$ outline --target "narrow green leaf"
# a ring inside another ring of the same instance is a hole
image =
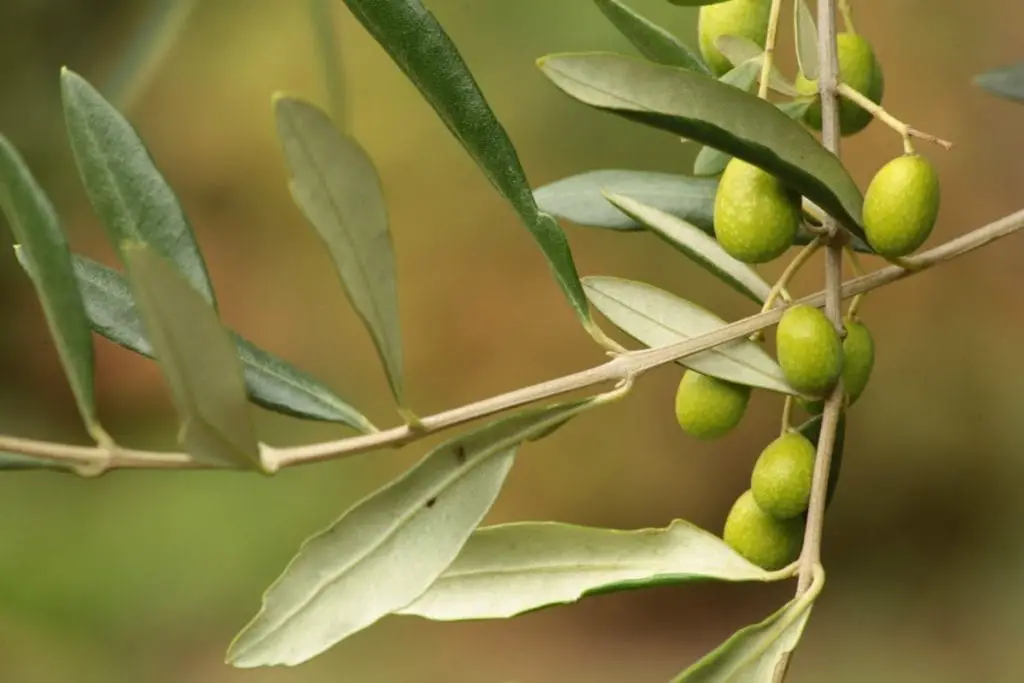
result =
[[[713,233],[713,207],[718,184],[716,179],[698,178],[682,175],[654,172],[610,169],[592,171],[555,181],[536,190],[535,196],[542,209],[579,225],[625,231],[642,230],[643,226],[610,205],[602,193],[607,192],[626,195],[667,212],[691,223],[709,234]]]
[[[826,500],[826,506],[830,505],[833,499],[841,474],[845,440],[846,422],[845,410],[839,417],[830,466]],[[798,428],[798,431],[817,447],[820,435],[822,416],[818,415],[810,419]]]
[[[717,176],[723,173],[732,156],[711,146],[703,146],[695,159],[693,170],[695,176]],[[737,88],[748,93],[757,80],[760,67],[756,62],[745,62],[737,65],[719,78],[720,82]]]
[[[1024,102],[1024,61],[1020,61],[1013,64],[989,71],[979,75],[973,79],[976,85],[997,96],[1013,101]]]
[[[790,118],[796,121],[800,121],[814,100],[807,98],[805,99],[799,99],[787,102],[777,103],[776,107]]]
[[[864,237],[860,224],[863,198],[854,181],[837,157],[826,149],[801,125],[793,121],[771,103],[702,75],[614,54],[588,53],[555,55],[544,58],[539,62],[542,71],[564,92],[590,106],[712,146],[770,172],[831,214],[857,236]]]
[[[661,347],[706,334],[723,326],[727,323],[701,307],[647,284],[618,278],[601,276],[584,278],[584,287],[592,304],[614,324],[633,338],[649,347]],[[786,381],[778,364],[757,344],[747,339],[740,339],[682,359],[678,363],[701,373],[740,384],[793,395],[798,394]]]
[[[215,311],[155,250],[145,244],[126,244],[121,249],[126,261],[132,288],[147,331],[182,423],[179,439],[193,458],[215,465],[256,469],[261,467],[260,451],[249,411],[240,367],[233,343],[219,321]]]
[[[813,81],[817,80],[819,73],[818,48],[817,43],[818,39],[816,23],[805,0],[794,0],[795,46],[799,70],[808,80]]]
[[[689,7],[696,7],[717,4],[728,1],[729,0],[667,0],[673,5]]]
[[[627,38],[642,55],[654,62],[683,68],[710,75],[710,70],[699,56],[672,34],[617,0],[594,0],[595,4],[623,36]]]
[[[74,156],[87,193],[113,245],[119,249],[126,242],[147,243],[159,254],[171,262],[194,288],[216,307],[215,297],[203,259],[190,225],[176,196],[156,167],[145,145],[131,124],[82,77],[66,68],[61,71],[61,88],[65,120]]]
[[[490,181],[514,208],[543,251],[557,280],[577,314],[588,328],[592,328],[590,313],[566,236],[553,217],[539,210],[516,152],[505,130],[495,117],[476,82],[454,44],[434,17],[419,0],[344,0],[353,14],[417,87],[452,133],[476,161]]]
[[[290,190],[296,203],[327,246],[350,300],[370,333],[384,366],[395,399],[403,406],[403,364],[394,250],[380,178],[372,161],[357,141],[338,132],[327,115],[312,104],[296,99],[278,96],[274,99],[278,133],[290,171]]]
[[[295,417],[341,423],[364,433],[377,431],[371,422],[316,379],[269,352],[263,350],[236,333],[231,332],[242,364],[249,397],[255,403],[270,410]],[[92,330],[117,344],[143,356],[153,358],[153,350],[135,306],[129,284],[121,273],[85,257],[73,255],[74,271]],[[27,271],[32,270],[22,250],[17,253],[22,267]]]
[[[824,573],[819,564],[816,568],[814,581],[809,589],[762,622],[742,629],[734,634],[720,646],[675,678],[672,683],[771,683],[777,666],[783,657],[796,647],[808,620],[814,603],[824,584]]]
[[[317,58],[331,106],[332,117],[341,130],[345,130],[348,117],[345,92],[345,75],[341,57],[334,14],[337,0],[307,0],[310,25],[312,29]]]
[[[320,654],[342,640],[417,599],[450,565],[496,498],[513,461],[518,444],[594,403],[589,400],[523,412],[441,445],[403,475],[356,504],[327,529],[307,540],[283,573],[266,592],[261,610],[236,638],[228,652],[228,662],[237,667],[296,665]]]
[[[760,304],[766,300],[772,288],[748,265],[729,255],[716,240],[694,226],[676,217],[622,195],[607,194],[608,200],[626,214],[645,225],[653,232],[686,255],[696,263],[747,297]]]
[[[97,415],[94,392],[94,354],[92,336],[80,293],[76,285],[68,246],[55,209],[20,155],[4,136],[0,135],[0,209],[5,215],[16,239],[35,265],[31,279],[42,307],[51,334],[83,420],[91,432],[99,433],[101,429]]]
[[[756,64],[757,69],[755,80],[760,83],[760,72],[763,67],[764,49],[752,40],[741,36],[729,35],[722,35],[716,41],[716,48],[735,66],[740,66],[749,62]],[[799,94],[792,83],[781,74],[777,67],[773,64],[769,73],[769,85],[770,89],[780,94],[793,98]]]
[[[513,523],[476,530],[453,563],[423,596],[397,613],[439,620],[503,619],[553,605],[572,603],[588,595],[707,580],[728,581],[770,581],[785,577],[770,573],[746,561],[719,538],[687,522],[678,519],[666,528],[624,531],[546,522]]]

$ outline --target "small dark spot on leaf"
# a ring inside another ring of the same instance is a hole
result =
[[[426,508],[430,509],[431,508],[435,505],[437,501],[436,497],[429,499],[426,503]]]
[[[464,446],[461,444],[455,446],[454,452],[457,462],[461,465],[465,463],[467,459],[467,457]]]

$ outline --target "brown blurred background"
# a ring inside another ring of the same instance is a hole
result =
[[[423,444],[264,478],[229,474],[119,472],[96,481],[42,473],[0,475],[0,680],[22,683],[317,683],[329,681],[594,682],[667,680],[737,627],[758,621],[787,599],[793,586],[691,586],[601,597],[507,622],[440,624],[392,617],[299,669],[241,671],[221,663],[230,638],[259,608],[261,592],[281,571],[301,540],[426,452]],[[793,666],[793,682],[1019,682],[1024,634],[1024,457],[1021,263],[1024,236],[1015,238],[872,296],[863,312],[879,346],[874,382],[851,415],[843,480],[829,516],[825,548],[828,583]],[[193,219],[229,325],[327,381],[379,424],[395,423],[382,372],[317,240],[290,201],[273,128],[269,96],[282,89],[326,103],[304,2],[202,2],[150,85],[129,113]],[[399,260],[402,313],[411,401],[422,415],[595,364],[603,357],[578,326],[526,231],[387,57],[338,3],[351,129],[378,162],[388,193]],[[644,378],[629,399],[525,449],[490,520],[549,519],[626,528],[661,526],[680,516],[717,532],[733,499],[745,488],[751,464],[776,429],[780,400],[758,395],[741,429],[720,443],[701,445],[679,431],[671,412],[678,368],[664,368]],[[887,74],[886,106],[896,115],[957,143],[953,152],[920,146],[941,170],[944,208],[932,245],[1020,207],[1024,183],[1024,108],[989,97],[969,83],[974,74],[1024,57],[1024,5],[1003,0],[857,3],[858,29],[873,41]],[[533,66],[536,56],[564,50],[630,50],[590,2],[435,0],[429,3],[460,47],[514,141],[534,186],[585,170],[614,167],[688,172],[695,151],[672,138],[578,106],[552,88]],[[55,200],[76,249],[109,261],[110,252],[78,182],[59,115],[58,68],[65,64],[102,87],[143,19],[144,4],[118,0],[2,0],[0,12],[0,129],[19,146]],[[1,250],[0,429],[10,434],[85,442],[30,284],[6,248]],[[752,312],[749,305],[652,238],[567,226],[581,272],[641,278],[734,318]],[[98,339],[98,392],[105,423],[126,444],[171,448],[176,423],[155,365]],[[897,136],[877,124],[844,143],[844,156],[862,188],[876,168],[901,150]],[[344,435],[345,430],[259,413],[261,437],[276,445]],[[694,45],[696,12],[653,0],[631,2]],[[805,292],[818,287],[818,267],[799,281]],[[787,41],[782,65],[792,73]]]

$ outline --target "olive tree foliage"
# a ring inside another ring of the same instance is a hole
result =
[[[816,16],[802,0],[792,0],[800,78],[790,82],[773,64],[782,0],[765,0],[769,22],[762,40],[724,34],[713,45],[732,67],[722,74],[697,50],[618,0],[594,0],[594,4],[635,47],[638,55],[603,53],[552,54],[538,59],[539,75],[580,103],[701,146],[692,175],[595,168],[539,188],[531,186],[513,144],[450,36],[420,0],[342,0],[345,6],[423,96],[533,236],[579,323],[612,358],[600,366],[424,417],[406,402],[395,252],[381,183],[372,159],[344,127],[344,90],[331,21],[341,2],[314,0],[309,4],[333,113],[297,97],[274,95],[272,102],[291,195],[333,260],[340,283],[377,349],[394,398],[398,425],[380,428],[326,384],[222,326],[215,291],[187,216],[124,112],[141,86],[124,80],[110,99],[70,68],[59,73],[65,124],[81,180],[122,266],[116,270],[69,251],[59,216],[13,144],[0,135],[0,204],[15,238],[18,260],[33,284],[93,447],[0,436],[0,467],[6,472],[43,469],[94,477],[118,469],[224,469],[265,473],[407,444],[487,417],[493,420],[456,434],[395,479],[369,494],[304,543],[263,597],[262,606],[227,649],[227,662],[240,668],[301,664],[391,614],[442,621],[500,619],[578,601],[595,594],[693,582],[798,582],[795,597],[761,622],[742,629],[673,679],[679,682],[781,680],[825,583],[820,557],[825,509],[839,479],[847,407],[842,381],[836,381],[805,423],[790,427],[794,399],[812,400],[794,389],[783,367],[760,346],[761,331],[777,324],[794,305],[823,310],[842,337],[842,302],[941,264],[1024,228],[1023,210],[915,255],[882,258],[865,230],[865,198],[837,155],[841,107],[853,102],[902,137],[907,152],[915,140],[948,144],[900,121],[878,104],[882,93],[862,93],[841,78],[837,35],[840,18],[852,30],[850,3],[818,0]],[[795,560],[780,568],[762,566],[716,534],[677,519],[662,528],[622,531],[540,521],[481,526],[520,451],[570,421],[627,397],[645,371],[671,362],[733,386],[787,395],[783,433],[799,433],[815,451]],[[559,219],[621,235],[651,231],[692,266],[706,270],[760,306],[761,311],[730,323],[691,301],[647,284],[599,275],[580,276]],[[770,283],[716,241],[715,203],[721,176],[733,159],[754,166],[799,200],[798,252],[778,283]],[[143,451],[116,442],[105,431],[94,400],[93,332],[158,362],[180,419],[180,452]],[[339,440],[278,449],[259,440],[250,404],[300,419],[335,422],[354,432]],[[798,300],[788,295],[785,284],[818,248],[826,253],[823,291]],[[1024,101],[1024,63],[979,75],[977,84],[1008,100]],[[599,326],[595,311],[640,344],[631,351],[614,342]],[[844,253],[855,262],[858,276],[842,282],[840,264]],[[805,125],[815,106],[822,134],[820,140]],[[723,4],[721,0],[668,0],[689,7]],[[137,72],[151,72],[156,56],[142,53]],[[875,270],[863,270],[857,255],[881,262]],[[149,41],[163,51],[169,34],[159,33]]]

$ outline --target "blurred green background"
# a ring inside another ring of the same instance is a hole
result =
[[[39,472],[0,476],[0,680],[22,683],[182,683],[374,681],[613,682],[665,681],[734,630],[764,617],[788,598],[793,586],[693,586],[607,596],[503,623],[437,624],[392,617],[298,669],[234,670],[221,663],[230,638],[258,609],[262,590],[278,575],[302,539],[425,453],[428,443],[264,477],[232,474],[118,472],[94,482]],[[825,546],[828,582],[792,669],[791,681],[1019,682],[1024,634],[1024,475],[1022,406],[1021,238],[1017,237],[872,296],[863,312],[879,346],[874,382],[851,414],[843,480],[829,515]],[[273,128],[269,96],[283,89],[327,104],[304,2],[202,1],[130,114],[190,214],[210,265],[227,324],[323,378],[379,424],[395,423],[383,374],[317,240],[290,200]],[[388,193],[399,260],[401,300],[411,402],[422,415],[599,363],[603,355],[582,332],[525,230],[422,100],[338,2],[351,129],[379,164]],[[761,448],[775,433],[781,400],[758,395],[742,427],[722,442],[700,445],[678,430],[671,409],[678,368],[663,368],[645,377],[628,400],[577,422],[524,452],[489,520],[551,519],[624,528],[660,526],[679,516],[717,532]],[[1003,0],[858,2],[858,29],[872,40],[887,72],[886,106],[900,118],[957,143],[952,153],[921,145],[941,171],[945,204],[933,245],[1018,208],[1024,183],[1024,108],[989,97],[969,83],[974,74],[1020,58],[1024,5]],[[630,50],[590,2],[433,0],[429,4],[457,42],[515,143],[534,186],[581,171],[612,167],[688,172],[695,150],[675,139],[578,106],[553,89],[533,66],[536,56],[564,50]],[[23,151],[60,210],[75,249],[110,262],[111,254],[77,180],[59,114],[58,68],[66,65],[103,87],[145,17],[146,3],[117,0],[2,0],[0,9],[0,129]],[[0,428],[7,434],[85,442],[33,293],[10,249],[0,249]],[[643,278],[733,318],[751,313],[750,305],[652,238],[567,226],[581,273]],[[105,422],[126,445],[172,447],[176,422],[156,366],[98,339],[98,394]],[[897,136],[877,124],[844,143],[844,156],[862,188],[881,164],[901,151]],[[345,430],[260,414],[261,437],[277,445],[345,435]],[[696,12],[656,0],[633,0],[632,5],[694,43]],[[813,267],[799,282],[801,291],[816,290],[820,271]],[[785,48],[782,63],[791,74],[794,60]]]

